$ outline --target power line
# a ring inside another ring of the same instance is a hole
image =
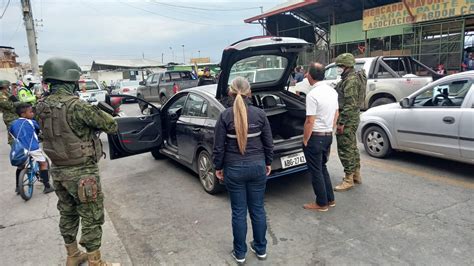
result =
[[[2,14],[0,17],[0,19],[2,19],[6,12],[8,8],[11,1],[12,0],[8,0],[8,1]]]
[[[129,7],[139,10],[162,17],[178,21],[186,22],[186,23],[202,25],[209,26],[246,26],[245,24],[239,25],[233,24],[235,25],[233,25],[213,24],[197,22],[195,21],[191,21],[168,16],[161,14],[148,10],[135,6],[129,4],[122,1],[120,1],[118,2]]]
[[[191,6],[186,6],[171,4],[160,2],[155,1],[157,2],[152,2],[150,3],[161,5],[186,9],[199,10],[208,11],[227,12],[232,12],[250,10],[259,9],[262,7],[254,7],[240,8],[224,9],[220,9],[216,8],[216,9],[207,8],[203,8]]]

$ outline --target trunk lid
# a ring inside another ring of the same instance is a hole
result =
[[[252,91],[256,91],[275,90],[275,88],[283,89],[287,82],[295,66],[299,53],[309,48],[311,44],[301,39],[285,37],[260,36],[243,40],[233,44],[225,49],[222,56],[221,65],[221,72],[215,97],[219,100],[227,96],[228,86],[232,79],[238,76],[242,76],[248,79],[252,87]]]

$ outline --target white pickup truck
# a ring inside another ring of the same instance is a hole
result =
[[[92,79],[81,79],[83,80],[79,80],[79,91],[77,92],[80,99],[92,104],[96,105],[101,101],[105,101],[106,97],[108,93],[106,89],[101,87],[98,82]]]
[[[362,111],[375,106],[397,102],[411,94],[427,84],[432,82],[434,77],[440,77],[437,73],[417,60],[409,56],[377,56],[379,57],[361,58],[357,58],[355,68],[357,70],[364,69],[367,76],[366,100],[364,105],[361,107]],[[325,78],[324,82],[334,87],[340,80],[340,74],[336,65],[333,63],[327,66],[325,72]],[[306,96],[309,91],[310,87],[298,83],[294,89],[296,94]]]

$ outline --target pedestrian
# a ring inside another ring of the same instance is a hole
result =
[[[345,53],[338,56],[335,63],[338,67],[342,69],[341,80],[336,86],[336,90],[338,94],[339,106],[339,116],[336,134],[338,153],[340,160],[344,168],[345,175],[342,182],[333,189],[336,191],[345,191],[353,188],[355,182],[357,185],[362,183],[360,171],[360,155],[357,146],[356,133],[360,120],[360,106],[365,100],[365,95],[367,80],[364,70],[356,72],[354,68],[355,63],[355,59],[353,55],[349,53]]]
[[[48,163],[45,155],[40,147],[37,132],[39,132],[39,125],[34,119],[35,114],[34,114],[32,105],[28,103],[19,103],[16,107],[16,112],[19,118],[12,122],[9,132],[21,143],[24,148],[28,150],[28,154],[39,164],[40,170],[40,177],[44,186],[43,194],[47,194],[54,191],[50,184],[49,179]],[[16,172],[16,186],[15,192],[19,194],[19,182],[18,178],[22,168],[18,168]]]
[[[304,70],[302,66],[297,66],[295,69],[295,73],[294,78],[296,83],[302,82],[305,77]]]
[[[445,76],[447,73],[446,68],[445,70],[444,64],[438,64],[437,69],[436,67],[436,72],[438,75]]]
[[[316,196],[316,200],[303,206],[306,209],[315,210],[324,212],[327,211],[329,206],[335,207],[335,199],[329,173],[326,164],[329,158],[330,151],[333,138],[333,131],[336,126],[338,114],[338,94],[332,87],[324,83],[320,83],[324,78],[325,66],[318,63],[312,63],[308,71],[307,77],[309,84],[313,87],[306,98],[306,119],[304,127],[304,134],[303,145],[306,161],[311,174],[313,190]]]
[[[463,61],[462,65],[462,69],[463,71],[467,71],[474,70],[474,54],[471,52],[469,52],[468,57]]]
[[[202,77],[201,75],[198,82],[198,86],[201,86],[215,84],[217,83],[216,79],[211,75],[210,70],[207,66],[204,70]]]
[[[263,260],[267,258],[266,249],[267,242],[265,237],[267,226],[264,205],[264,196],[267,177],[271,172],[271,166],[273,158],[273,139],[269,122],[264,111],[249,104],[249,99],[251,92],[249,81],[242,77],[236,77],[231,83],[228,95],[234,99],[233,106],[226,109],[219,117],[215,127],[214,158],[214,163],[217,178],[224,182],[229,194],[232,212],[233,247],[232,256],[239,263],[244,263],[247,250],[246,238],[247,232],[247,208],[252,222],[253,240],[250,244],[250,248],[256,255],[258,259]]]
[[[36,99],[37,100],[34,92],[34,88],[35,84],[40,84],[39,79],[30,74],[28,74],[24,76],[23,81],[23,87],[20,88],[18,92],[18,98],[20,102],[29,103],[33,105],[33,107],[36,103]]]
[[[9,90],[10,86],[10,82],[7,80],[0,80],[0,110],[3,114],[3,120],[7,128],[7,133],[11,125],[11,123],[19,117],[16,113],[16,107],[15,105],[18,100]],[[12,143],[12,139],[10,135],[8,133],[8,143],[10,144]]]
[[[78,88],[78,83],[81,73],[80,67],[72,60],[61,58],[51,58],[44,63],[43,70],[44,81],[50,84],[50,95],[38,104],[36,109],[39,124],[43,133],[43,146],[46,153],[52,162],[51,172],[58,201],[57,205],[60,215],[59,228],[65,242],[67,253],[67,265],[79,265],[87,260],[90,266],[107,265],[101,258],[100,250],[104,217],[103,194],[99,172],[98,163],[103,154],[102,145],[98,135],[100,132],[113,133],[117,132],[117,124],[112,117],[95,106],[81,100],[73,94]],[[87,254],[80,251],[77,245],[76,238],[80,221],[82,226],[80,244],[87,250]]]

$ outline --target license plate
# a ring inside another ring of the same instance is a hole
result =
[[[282,167],[282,169],[284,169],[295,166],[303,164],[307,163],[306,162],[305,157],[303,152],[300,152],[298,153],[286,156],[280,158]]]

